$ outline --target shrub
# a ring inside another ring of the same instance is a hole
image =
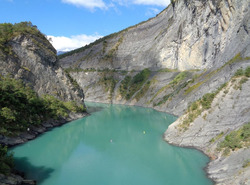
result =
[[[8,154],[7,149],[7,148],[5,145],[4,148],[1,144],[0,146],[0,175],[1,173],[7,175],[11,172],[11,171],[14,166],[13,154],[12,156],[12,154]]]
[[[152,72],[148,69],[145,69],[138,73],[132,78],[130,76],[126,76],[122,82],[121,81],[120,92],[123,98],[124,96],[126,100],[128,100],[139,90],[140,90],[143,85],[148,79],[151,73]],[[145,88],[143,91],[148,90],[149,87],[146,83]],[[137,100],[138,99],[145,93],[143,92],[142,94],[137,96]]]
[[[24,130],[31,125],[36,125],[50,118],[67,117],[69,112],[83,112],[84,110],[83,104],[79,106],[74,102],[63,102],[52,96],[46,95],[42,98],[38,97],[36,93],[28,86],[24,84],[21,80],[17,80],[7,77],[0,77],[0,134],[11,135]]]
[[[224,151],[227,150],[234,150],[238,148],[242,148],[244,146],[249,146],[250,138],[250,122],[246,124],[241,128],[235,131],[233,131],[225,137],[224,141],[223,141],[217,146],[218,150],[220,150],[224,149]]]
[[[234,76],[242,76],[244,73],[243,69],[238,69],[235,74]]]
[[[250,67],[247,67],[245,71],[245,75],[246,77],[250,77]]]

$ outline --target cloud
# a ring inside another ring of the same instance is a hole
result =
[[[116,5],[124,6],[128,6],[132,4],[141,5],[149,5],[165,7],[169,5],[170,1],[171,0],[60,0],[64,3],[70,4],[74,5],[78,7],[83,7],[92,10],[92,11],[97,8],[101,9],[105,9],[105,10],[112,7],[112,8],[116,7]]]
[[[169,5],[170,1],[171,0],[111,0],[114,2],[118,3],[120,5],[124,5],[128,6],[129,4],[144,5],[152,5],[161,6],[165,7]]]
[[[135,4],[150,5],[165,6],[167,6],[170,2],[170,0],[133,0],[134,5]]]
[[[63,3],[66,3],[75,5],[79,7],[83,7],[93,10],[96,8],[105,9],[107,9],[107,6],[103,0],[62,0]]]
[[[160,13],[160,10],[156,8],[149,8],[145,14],[147,16],[155,16],[156,14]]]
[[[51,43],[55,48],[58,51],[68,51],[85,46],[85,45],[95,41],[96,40],[103,37],[97,34],[93,35],[87,35],[83,34],[81,35],[77,35],[68,37],[60,36],[47,36]]]

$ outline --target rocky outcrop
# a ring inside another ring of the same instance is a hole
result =
[[[83,103],[84,94],[83,94],[82,90],[76,87],[72,84],[71,80],[65,73],[62,68],[56,65],[57,58],[56,51],[53,47],[45,37],[40,35],[29,34],[25,33],[15,37],[8,42],[8,45],[11,49],[11,54],[7,54],[0,50],[0,74],[5,76],[6,75],[10,75],[15,78],[23,80],[27,84],[37,92],[40,96],[45,94],[49,94],[55,96],[64,101],[74,100],[80,103]]]
[[[148,67],[152,70],[157,70],[163,68],[168,68],[181,70],[198,69],[206,69],[222,65],[238,53],[243,51],[250,42],[249,35],[250,14],[249,1],[245,0],[211,0],[207,1],[197,0],[186,1],[182,0],[177,0],[173,6],[171,5],[154,18],[126,29],[120,32],[103,38],[90,45],[72,52],[72,55],[66,54],[61,56],[60,64],[65,68],[70,67],[75,67],[84,69],[89,68],[95,68],[102,69],[107,68],[125,70],[141,70]]]
[[[5,136],[0,134],[0,144],[2,145],[6,145],[10,147],[13,146],[27,142],[27,141],[35,139],[36,137],[52,128],[60,126],[74,120],[79,119],[88,115],[88,113],[70,113],[68,117],[66,118],[62,118],[55,120],[56,119],[51,119],[47,121],[40,124],[41,125],[34,126],[32,125],[27,131],[20,133],[16,136],[15,137],[11,137]]]
[[[164,135],[164,137],[169,143],[180,146],[197,148],[203,151],[214,160],[208,164],[208,175],[215,180],[219,184],[250,184],[249,178],[250,172],[249,168],[243,168],[245,162],[249,160],[250,152],[249,146],[241,149],[234,151],[228,156],[223,154],[218,150],[220,142],[224,140],[227,135],[233,131],[237,130],[250,121],[250,108],[249,104],[250,96],[249,92],[250,82],[250,78],[244,78],[246,82],[243,83],[242,78],[234,78],[223,88],[220,91],[216,96],[213,101],[210,109],[203,111],[185,130],[181,129],[184,125],[184,120],[187,119],[189,113],[182,115],[177,121],[170,125]]]

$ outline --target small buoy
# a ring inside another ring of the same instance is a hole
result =
[[[144,132],[143,130],[143,134],[146,134],[145,130]]]

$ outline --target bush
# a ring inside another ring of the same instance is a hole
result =
[[[149,77],[149,76],[151,72],[149,69],[145,69],[143,70],[139,73],[135,75],[132,79],[130,84],[129,91],[126,96],[126,99],[129,100],[143,85]]]
[[[11,172],[11,171],[14,166],[13,154],[12,156],[12,154],[8,154],[6,145],[4,148],[1,144],[0,146],[0,175],[1,173],[7,175]]]
[[[243,69],[238,69],[235,74],[234,76],[240,76],[244,75],[244,73]]]
[[[246,77],[250,77],[250,67],[247,67],[245,71],[245,75]]]
[[[141,89],[143,85],[148,79],[151,73],[152,72],[148,69],[145,69],[135,75],[132,79],[131,76],[126,76],[122,82],[121,81],[120,89],[120,93],[123,98],[124,96],[126,100],[129,100],[137,91]],[[146,90],[147,91],[148,89],[150,84],[146,84],[144,90],[143,88],[139,95],[136,98],[138,101],[142,95],[143,96]]]
[[[46,95],[42,98],[38,97],[36,93],[28,86],[26,85],[20,80],[13,79],[8,77],[0,77],[0,134],[11,135],[24,130],[31,125],[35,125],[39,124],[43,121],[45,121],[50,118],[54,118],[56,119],[60,117],[67,117],[69,112],[84,112],[84,106],[79,106],[74,102],[64,102],[59,100],[52,96]]]
[[[221,142],[218,147],[219,150],[223,149],[226,150],[231,149],[229,150],[234,150],[238,148],[242,148],[244,146],[248,146],[250,141],[250,122],[246,124],[241,128],[239,130],[233,131],[225,137],[224,141]]]
[[[35,26],[30,22],[20,22],[22,23],[17,23],[13,25],[14,24],[6,23],[0,24],[0,50],[8,54],[12,54],[12,50],[8,44],[8,43],[12,38],[21,34],[32,34],[40,37],[44,37],[44,35],[38,30],[36,26]]]

